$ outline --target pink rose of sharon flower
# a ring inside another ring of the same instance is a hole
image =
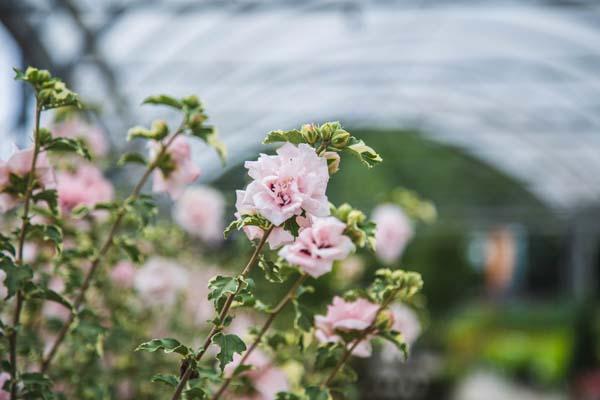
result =
[[[134,282],[136,274],[136,268],[131,262],[123,260],[118,262],[113,268],[110,272],[110,277],[112,281],[118,286],[122,288],[131,288]]]
[[[383,204],[374,209],[372,219],[376,224],[376,253],[378,258],[385,263],[391,263],[397,260],[402,254],[407,244],[412,238],[414,233],[412,223],[399,206],[392,204]]]
[[[105,179],[100,170],[91,164],[83,164],[78,166],[76,171],[72,172],[59,172],[57,175],[57,187],[59,203],[63,212],[68,212],[79,205],[93,206],[97,203],[109,201],[113,199],[114,193],[113,187],[109,181]]]
[[[182,136],[177,136],[166,150],[170,157],[172,170],[166,176],[162,171],[157,169],[154,173],[153,180],[153,190],[156,192],[167,192],[174,199],[180,197],[187,185],[192,183],[200,176],[200,170],[193,162],[191,156],[191,147],[186,138]],[[150,158],[153,160],[156,156],[160,148],[159,143],[153,142],[150,145]]]
[[[257,212],[276,226],[280,225],[291,217],[301,214],[303,210],[313,216],[327,216],[329,212],[329,205],[326,194],[326,190],[329,177],[327,162],[324,158],[319,157],[313,148],[305,144],[295,145],[287,143],[277,150],[277,155],[269,155],[261,154],[258,160],[245,163],[249,175],[254,179],[248,186],[246,190],[240,193],[242,205]]]
[[[3,388],[5,383],[10,380],[10,374],[6,372],[1,372],[0,375],[0,400],[9,400],[10,398],[10,392],[2,389]]]
[[[108,144],[104,132],[99,128],[90,124],[78,117],[74,117],[57,123],[52,130],[54,136],[75,139],[82,139],[85,143],[92,154],[98,156],[103,156],[107,154],[108,150]]]
[[[285,246],[280,250],[279,255],[286,259],[290,263],[298,266],[305,272],[315,278],[331,271],[334,260],[341,260],[345,258],[354,250],[354,246],[351,240],[343,234],[346,225],[334,217],[327,217],[323,218],[313,217],[311,226],[302,229],[294,243]]]
[[[246,365],[251,365],[252,369],[245,372],[240,376],[246,377],[252,385],[252,389],[251,393],[245,394],[236,394],[235,398],[239,400],[273,400],[278,392],[289,390],[288,380],[284,372],[272,364],[270,359],[259,349],[255,349],[250,355],[246,361]],[[235,354],[232,362],[226,366],[224,372],[226,377],[231,377],[233,373],[238,366],[242,357],[240,354]]]
[[[225,202],[222,194],[218,191],[209,187],[202,186],[187,188],[175,205],[173,214],[176,222],[187,232],[198,237],[206,242],[220,242],[223,238]]]
[[[328,306],[327,313],[324,317],[320,315],[315,316],[316,338],[321,343],[330,343],[339,342],[343,339],[337,334],[340,332],[361,331],[367,328],[372,324],[376,317],[379,306],[365,299],[361,298],[351,302],[346,301],[340,297],[335,296],[332,304]],[[369,338],[367,338],[359,343],[352,354],[359,357],[367,357],[371,355],[372,349]]]
[[[177,294],[185,288],[188,283],[188,273],[186,269],[172,260],[159,257],[155,257],[148,260],[137,272],[134,281],[134,288],[138,291],[143,302],[149,306],[164,306],[169,307],[174,305],[177,298]]]
[[[7,276],[5,271],[4,270],[0,270],[0,299],[3,299],[7,297],[8,293],[8,289],[5,285],[6,276]]]
[[[18,198],[5,191],[10,184],[10,174],[21,177],[25,177],[30,171],[34,152],[33,148],[24,150],[15,150],[9,160],[5,162],[0,160],[0,212],[4,213],[14,207],[18,204]],[[34,174],[38,184],[43,188],[52,188],[55,182],[53,169],[49,163],[45,153],[40,153],[37,158]]]

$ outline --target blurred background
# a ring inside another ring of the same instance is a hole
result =
[[[600,309],[597,296],[600,277],[600,5],[596,0],[404,0],[340,1],[110,0],[0,0],[0,128],[2,156],[10,152],[11,144],[25,145],[31,128],[33,99],[23,86],[13,81],[12,67],[37,66],[63,78],[92,107],[92,121],[103,129],[115,154],[130,146],[125,140],[128,127],[149,122],[159,111],[138,105],[148,94],[163,93],[179,96],[198,94],[229,150],[228,164],[223,168],[213,151],[196,142],[193,155],[203,172],[200,182],[222,189],[232,207],[233,189],[242,187],[246,179],[241,163],[266,149],[259,142],[270,129],[293,129],[304,123],[340,120],[344,127],[380,152],[385,162],[370,172],[350,160],[330,184],[330,199],[337,203],[348,200],[369,213],[378,204],[390,201],[396,187],[407,187],[437,205],[437,222],[418,226],[398,265],[421,272],[425,282],[421,319],[424,329],[407,364],[380,355],[357,364],[361,371],[357,397],[365,399],[600,399]],[[109,168],[105,173],[124,188],[134,176]],[[379,262],[365,256],[357,261],[367,272]],[[337,287],[334,276],[327,285]]]

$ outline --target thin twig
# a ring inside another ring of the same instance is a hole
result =
[[[227,317],[232,304],[242,287],[240,283],[235,292],[229,295],[218,317],[219,324],[214,324],[195,358],[196,362],[200,361],[208,349],[212,341],[213,337],[223,329],[222,323],[226,317]],[[250,259],[243,270],[240,276],[246,278],[249,274],[256,263],[261,252],[268,238],[274,227],[272,224],[264,233],[261,239],[257,245]],[[181,376],[180,380],[171,399],[174,400],[178,400],[182,394],[183,390],[193,371],[193,367],[190,363]]]
[[[252,344],[244,354],[239,363],[240,367],[244,364],[261,341],[263,337],[269,329],[275,319],[290,301],[295,298],[295,292],[305,280],[309,277],[303,273],[296,281],[284,297],[280,301],[274,309],[270,311],[269,316],[265,323],[263,325],[259,333]],[[211,400],[218,400],[223,394],[233,379],[233,377],[228,377],[223,383]]]

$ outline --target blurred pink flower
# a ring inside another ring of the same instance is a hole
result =
[[[24,177],[30,173],[34,151],[33,147],[25,150],[20,150],[16,149],[9,159],[5,162],[0,160],[0,212],[4,213],[14,207],[18,204],[19,199],[13,195],[4,191],[10,186],[10,174],[15,175],[20,177]],[[34,174],[38,185],[45,189],[53,187],[55,182],[53,169],[49,163],[45,153],[40,153],[37,158]]]
[[[274,225],[278,226],[293,216],[301,214],[303,210],[314,216],[325,216],[329,214],[329,205],[326,194],[326,190],[329,177],[327,161],[317,155],[314,149],[306,144],[294,145],[287,143],[277,150],[277,155],[272,156],[261,154],[257,161],[249,161],[245,163],[248,173],[254,180],[250,183],[245,191],[240,191],[241,204],[259,213]]]
[[[361,331],[366,329],[372,324],[376,317],[379,306],[362,298],[349,302],[336,295],[333,300],[332,304],[328,306],[326,316],[319,315],[315,316],[315,325],[316,329],[315,336],[320,343],[330,343],[341,342],[342,339],[337,332]],[[369,338],[367,338],[359,343],[352,354],[359,357],[367,357],[371,355],[372,349]]]
[[[63,212],[68,212],[78,205],[92,206],[97,203],[111,201],[114,195],[114,190],[110,182],[103,176],[101,171],[96,167],[90,164],[80,164],[74,172],[70,172],[62,171],[57,174],[57,188],[59,199],[59,203]]]
[[[82,139],[85,143],[92,154],[96,156],[105,156],[108,152],[108,143],[104,131],[98,127],[90,124],[78,117],[72,117],[55,124],[52,130],[53,135],[56,137],[63,137],[73,139]]]
[[[132,262],[126,260],[122,260],[117,263],[110,272],[110,277],[113,282],[118,286],[122,288],[132,288],[136,274],[136,269]]]
[[[200,176],[200,170],[193,162],[191,156],[191,148],[186,138],[182,136],[177,136],[173,141],[167,150],[170,159],[172,170],[166,175],[160,170],[155,170],[153,178],[153,190],[156,192],[167,192],[174,199],[180,197],[187,185],[192,183]],[[150,142],[150,158],[153,160],[157,155],[160,148],[160,144],[155,142]]]
[[[401,303],[396,303],[390,306],[390,309],[392,313],[394,322],[392,328],[396,331],[402,333],[404,341],[410,346],[415,342],[421,333],[421,325],[417,315],[413,309]]]
[[[0,270],[0,299],[2,299],[2,300],[7,297],[8,293],[8,289],[5,285],[6,276],[7,276],[5,271],[4,270]]]
[[[0,375],[0,400],[9,400],[10,398],[10,392],[2,389],[5,383],[10,380],[10,374],[6,372],[1,372]]]
[[[134,281],[134,287],[139,293],[141,298],[145,305],[152,306],[164,306],[169,307],[174,305],[177,298],[177,294],[187,286],[188,282],[188,273],[186,269],[173,260],[159,257],[155,257],[149,259],[137,272]]]
[[[271,360],[259,349],[255,349],[250,355],[246,361],[246,365],[251,365],[252,369],[244,372],[240,375],[246,377],[250,382],[253,388],[247,388],[250,393],[246,394],[236,393],[235,398],[239,400],[273,400],[278,392],[288,390],[289,386],[287,377],[283,371],[272,364]],[[235,354],[232,362],[225,367],[224,373],[226,377],[231,377],[235,370],[239,365],[242,355]]]
[[[341,260],[345,258],[354,250],[354,246],[351,240],[343,234],[346,225],[334,217],[327,217],[323,218],[313,217],[311,226],[301,230],[297,239],[291,244],[285,246],[280,250],[279,255],[286,259],[290,263],[298,266],[305,272],[315,278],[331,271],[334,260]]]
[[[223,240],[225,201],[222,194],[216,190],[206,186],[188,187],[175,205],[173,214],[176,222],[185,230],[189,233],[194,235],[207,242],[219,242]]]
[[[270,234],[267,240],[271,249],[275,249],[280,247],[285,244],[293,242],[294,238],[292,234],[281,227],[275,227]],[[236,205],[237,211],[234,217],[239,218],[243,215],[253,215],[257,212],[250,206],[243,204],[244,191],[238,190],[236,192]],[[254,240],[261,239],[264,233],[262,229],[256,226],[245,226],[243,229],[249,240]]]
[[[414,233],[412,223],[400,207],[393,204],[382,204],[375,208],[373,212],[372,219],[376,224],[376,253],[378,258],[385,263],[391,263],[397,260],[402,254],[407,244],[412,238]]]

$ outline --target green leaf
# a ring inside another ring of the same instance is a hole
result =
[[[127,140],[131,140],[135,138],[151,139],[157,141],[161,140],[168,136],[169,132],[168,126],[166,122],[162,120],[157,120],[152,123],[152,127],[149,129],[140,126],[136,126],[128,130]]]
[[[63,236],[62,230],[59,226],[55,225],[50,225],[35,224],[27,226],[27,238],[38,238],[44,241],[48,241],[53,242],[56,249],[59,254],[62,250],[62,246]]]
[[[144,156],[139,153],[135,152],[130,152],[123,154],[120,158],[117,163],[120,167],[128,163],[135,163],[145,165],[147,164],[147,161]]]
[[[335,366],[341,358],[345,350],[343,346],[337,343],[328,343],[328,344],[321,346],[317,348],[317,353],[315,361],[315,368],[321,370],[331,368]]]
[[[286,131],[282,130],[276,130],[268,133],[266,137],[263,141],[263,144],[268,144],[282,142],[289,142],[295,144],[306,143],[305,138],[299,130],[290,130]]]
[[[162,94],[160,95],[156,95],[147,97],[142,103],[143,104],[158,105],[162,105],[170,107],[177,109],[182,109],[183,105],[180,101],[172,97],[167,95]]]
[[[58,195],[56,190],[52,189],[49,189],[38,192],[32,196],[34,202],[38,202],[42,201],[45,202],[53,215],[58,215]]]
[[[212,300],[215,305],[215,309],[219,310],[228,296],[237,292],[240,282],[238,277],[230,277],[222,276],[218,275],[210,280],[208,284],[209,291],[208,300]]]
[[[305,387],[305,393],[308,398],[308,400],[330,400],[331,396],[328,390],[328,389],[315,386]]]
[[[290,270],[293,271],[291,268],[286,270],[280,264],[267,259],[265,255],[261,254],[259,258],[258,263],[259,267],[263,270],[265,278],[269,281],[275,283],[281,283],[285,281],[289,276]]]
[[[208,394],[202,387],[198,386],[194,386],[184,391],[183,396],[184,400],[205,400],[209,398]]]
[[[151,378],[151,382],[156,382],[168,385],[168,386],[175,387],[178,385],[179,381],[178,377],[174,375],[170,374],[156,374]]]
[[[346,151],[354,155],[359,158],[363,164],[370,168],[379,163],[382,162],[382,159],[377,152],[373,149],[365,144],[364,141],[358,139],[354,137],[350,137],[348,144],[343,150]]]
[[[15,247],[12,244],[10,238],[0,233],[0,254],[2,253],[6,253],[14,257],[16,253]]]
[[[72,309],[72,305],[70,301],[57,292],[46,287],[40,286],[32,282],[28,282],[25,288],[25,292],[27,297],[33,299],[39,299],[51,301],[58,303],[64,306],[70,310]]]
[[[270,222],[263,217],[259,215],[255,215],[245,214],[236,220],[232,221],[226,228],[224,231],[224,237],[227,238],[227,237],[233,229],[239,230],[246,226],[256,226],[264,230],[268,229],[271,226]]]
[[[136,220],[140,227],[146,227],[158,214],[158,208],[152,196],[142,194],[136,198],[127,200],[125,207],[127,212],[127,216]]]
[[[154,339],[150,341],[140,344],[134,351],[142,351],[155,352],[161,350],[165,353],[171,353],[175,352],[184,356],[187,356],[193,353],[192,349],[182,344],[178,340],[171,338],[165,338],[161,339]]]
[[[276,395],[275,400],[303,400],[303,397],[290,392],[278,392]]]
[[[15,79],[29,83],[35,91],[38,102],[43,110],[68,106],[72,106],[81,107],[77,94],[69,90],[61,80],[52,76],[49,71],[37,69],[29,66],[24,72],[15,68]]]
[[[24,288],[27,283],[30,282],[33,277],[33,272],[31,267],[27,264],[21,265],[17,265],[10,259],[3,256],[0,260],[0,269],[4,270],[6,274],[4,284],[7,288],[8,294],[7,298],[11,297],[18,291]]]
[[[314,312],[306,306],[302,304],[300,299],[296,298],[293,302],[295,314],[294,323],[296,328],[306,332],[310,332],[313,327],[314,316]]]
[[[242,340],[236,335],[232,334],[223,334],[221,332],[214,336],[213,341],[216,344],[220,347],[220,351],[217,355],[217,359],[219,360],[219,366],[222,372],[226,365],[230,363],[233,359],[234,354],[241,354],[246,350],[246,346]]]
[[[73,139],[74,138],[56,137],[49,141],[43,148],[48,151],[63,152],[73,152],[79,155],[88,160],[91,160],[91,156],[83,140],[79,138]]]
[[[114,239],[114,244],[122,249],[127,255],[134,263],[140,263],[143,259],[143,255],[139,249],[136,243],[132,238],[125,236],[121,236]]]

